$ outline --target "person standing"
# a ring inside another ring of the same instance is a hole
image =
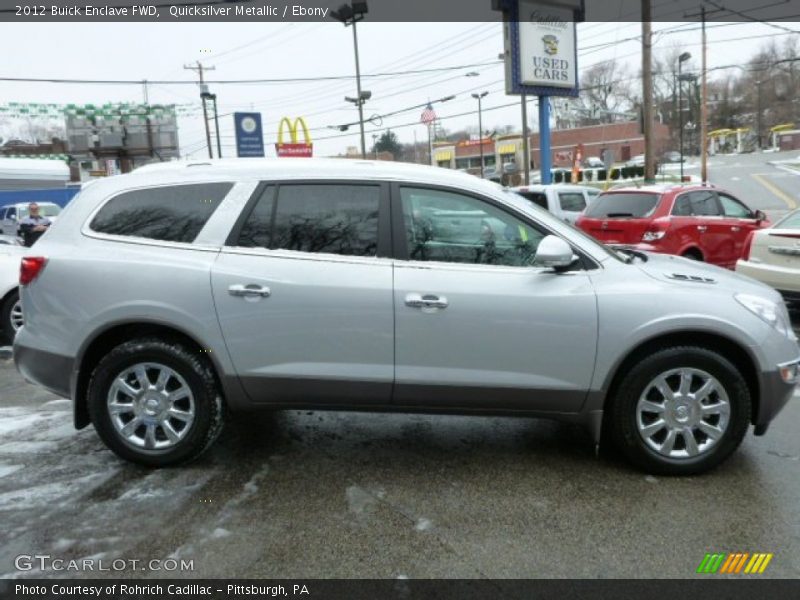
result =
[[[19,228],[23,238],[25,247],[31,247],[52,224],[49,218],[40,214],[39,205],[35,202],[31,202],[28,207],[28,215],[20,221]]]

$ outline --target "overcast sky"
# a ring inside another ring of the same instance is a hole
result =
[[[207,79],[221,79],[350,76],[354,73],[352,32],[335,21],[276,25],[261,23],[164,23],[18,24],[4,26],[3,45],[18,51],[4,53],[0,76],[9,77],[106,79],[195,80],[197,75],[182,66],[197,60],[217,68],[207,73]],[[356,109],[344,101],[344,95],[355,96],[355,79],[296,84],[210,85],[219,98],[224,156],[234,156],[232,111],[249,109],[262,112],[268,156],[272,156],[278,123],[282,116],[305,116],[312,132],[316,156],[334,155],[359,144],[357,125],[343,135],[333,126],[358,120]],[[362,74],[441,68],[495,62],[504,45],[500,23],[370,23],[368,19],[357,25]],[[506,125],[520,126],[519,105],[491,111],[496,106],[518,101],[516,97],[505,96],[502,65],[492,64],[431,73],[363,79],[362,88],[372,92],[372,98],[365,106],[365,117],[393,112],[453,94],[457,98],[434,107],[448,130],[477,125],[477,114],[446,118],[461,113],[476,113],[478,103],[469,95],[475,91],[490,91],[484,102],[484,129],[489,130]],[[142,85],[88,85],[0,82],[0,102],[94,103],[143,100]],[[627,40],[641,34],[641,23],[583,23],[578,26],[579,69],[612,59],[627,65],[635,76],[641,64],[640,40]],[[779,27],[747,22],[731,24],[709,24],[709,67],[745,63],[768,38],[783,42],[789,34]],[[700,32],[695,24],[655,23],[657,54],[678,43],[694,55],[690,66],[700,66]],[[372,146],[372,136],[390,127],[403,142],[427,139],[426,128],[419,123],[421,107],[383,119],[381,126],[367,124],[367,147]],[[203,156],[206,150],[201,113],[179,119],[181,149],[185,155]],[[149,85],[150,103],[200,104],[196,85]],[[536,109],[532,104],[528,120],[536,122]],[[780,26],[800,29],[797,23],[784,23]]]

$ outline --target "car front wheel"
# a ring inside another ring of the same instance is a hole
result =
[[[181,344],[152,338],[128,341],[116,347],[103,358],[94,370],[89,384],[87,399],[91,419],[99,435],[109,448],[122,458],[144,465],[158,467],[188,462],[198,456],[214,442],[222,427],[222,404],[213,372],[205,359]]]
[[[689,475],[707,471],[725,460],[741,443],[750,421],[751,401],[748,386],[734,365],[720,354],[702,347],[672,347],[655,352],[634,366],[624,377],[612,402],[609,416],[612,438],[617,447],[633,462],[649,472],[670,475]]]

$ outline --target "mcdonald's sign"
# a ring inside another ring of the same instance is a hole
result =
[[[313,146],[307,125],[303,117],[296,118],[293,124],[288,117],[283,117],[279,123],[278,134],[278,140],[275,145],[277,156],[282,157],[311,157],[313,154]],[[291,142],[286,143],[284,142],[284,125],[288,128]],[[298,126],[302,127],[304,138],[304,142],[298,142]]]

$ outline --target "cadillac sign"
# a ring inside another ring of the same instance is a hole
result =
[[[570,6],[568,1],[561,3],[556,2],[519,0],[508,5],[505,24],[506,60],[506,74],[507,92],[514,94],[524,93],[534,95],[577,95],[576,25],[574,8]]]

